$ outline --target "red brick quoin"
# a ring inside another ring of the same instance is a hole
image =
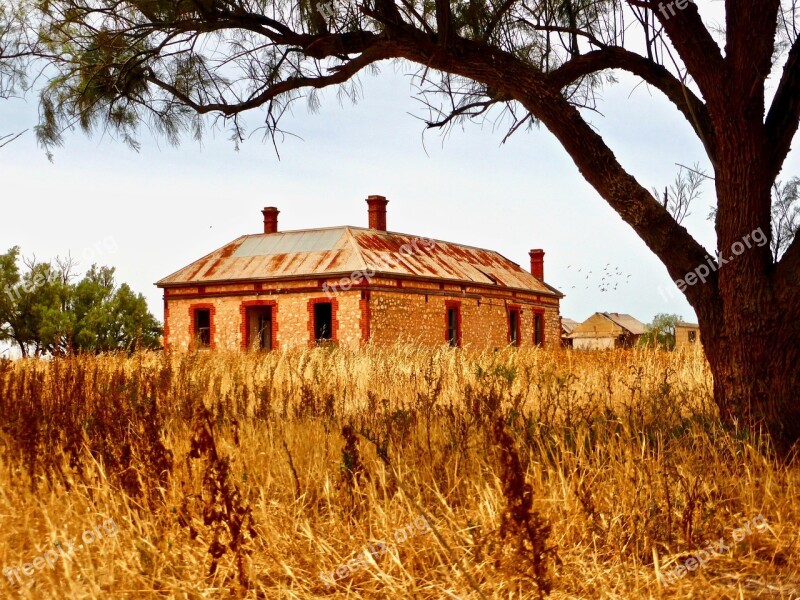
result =
[[[371,332],[370,327],[371,314],[370,299],[370,292],[366,290],[361,290],[361,298],[359,302],[360,314],[359,324],[361,331],[361,341],[365,344],[369,341]]]

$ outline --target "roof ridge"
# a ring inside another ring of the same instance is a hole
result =
[[[360,263],[362,273],[368,271],[370,268],[366,261],[364,255],[360,246],[357,242],[351,230],[351,226],[345,226],[345,235],[347,236],[348,240],[355,252],[357,256]]]

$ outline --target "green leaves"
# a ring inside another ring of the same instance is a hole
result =
[[[71,262],[56,261],[55,267],[49,263],[30,264],[27,272],[21,276],[17,264],[19,249],[15,247],[0,257],[0,284],[3,288],[0,298],[0,339],[13,340],[24,355],[61,354],[84,352],[94,353],[120,351],[132,352],[138,349],[160,347],[161,326],[149,311],[144,296],[135,294],[127,284],[116,286],[113,268],[93,265],[82,280],[76,284],[72,283]]]
[[[647,326],[647,331],[640,337],[639,344],[642,346],[672,350],[675,346],[675,326],[682,321],[682,316],[674,314],[658,314],[653,318],[653,322]]]

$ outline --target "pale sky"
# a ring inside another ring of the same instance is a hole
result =
[[[545,128],[516,133],[504,146],[500,144],[505,131],[469,125],[443,140],[437,131],[423,132],[420,104],[412,99],[409,77],[385,62],[379,76],[363,76],[364,97],[360,103],[339,105],[335,90],[325,91],[320,112],[310,113],[300,103],[281,125],[303,139],[288,137],[279,147],[281,159],[258,132],[236,151],[226,131],[210,132],[201,144],[188,138],[177,149],[144,134],[138,154],[114,139],[71,134],[50,163],[30,132],[0,151],[1,196],[0,249],[20,245],[24,254],[43,259],[72,253],[84,271],[92,262],[117,267],[117,278],[145,295],[153,314],[163,319],[161,293],[152,283],[240,236],[262,231],[261,209],[272,204],[280,208],[280,230],[367,224],[366,196],[379,193],[389,198],[387,229],[491,249],[528,268],[528,250],[540,247],[545,250],[545,281],[564,292],[561,315],[581,321],[597,311],[624,312],[648,323],[656,313],[675,313],[694,321],[694,313],[671,281],[664,267],[621,219],[582,178],[573,162]],[[662,189],[675,178],[678,163],[707,165],[701,146],[679,113],[658,93],[623,77],[620,84],[604,89],[600,112],[588,116],[624,165],[645,187]],[[0,134],[32,127],[36,121],[36,98],[0,103]],[[715,247],[713,225],[705,219],[714,194],[710,182],[684,224],[708,250]],[[611,279],[618,289],[601,292],[601,276],[606,265],[623,274]],[[796,152],[790,162],[789,175],[800,173]],[[247,116],[251,130],[261,122],[259,112]]]

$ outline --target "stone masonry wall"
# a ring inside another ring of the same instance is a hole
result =
[[[410,294],[381,291],[373,291],[370,298],[371,324],[371,340],[375,343],[390,343],[396,340],[434,345],[446,343],[446,307],[448,302],[460,302],[462,345],[477,347],[501,347],[509,344],[508,306],[518,306],[520,310],[520,345],[524,347],[533,346],[533,323],[535,310],[544,313],[544,346],[551,348],[560,346],[560,325],[558,307],[554,304],[530,304],[516,299],[478,298],[456,294],[440,295]]]
[[[355,347],[368,338],[375,344],[387,344],[402,341],[435,345],[446,344],[446,303],[459,303],[461,316],[461,341],[464,346],[501,348],[509,343],[508,307],[518,307],[520,311],[520,345],[527,348],[534,345],[533,333],[534,313],[539,312],[544,315],[544,347],[554,348],[560,346],[561,332],[557,300],[534,295],[513,297],[511,293],[487,295],[477,288],[417,282],[413,284],[417,291],[405,290],[396,282],[391,288],[386,282],[373,281],[374,290],[362,286],[328,295],[318,287],[311,289],[308,282],[292,282],[281,286],[277,293],[255,293],[228,297],[211,295],[225,290],[194,289],[168,290],[165,302],[165,340],[168,348],[185,351],[192,347],[193,329],[193,306],[212,310],[212,347],[222,349],[243,349],[245,333],[243,326],[244,306],[256,303],[273,303],[273,348],[309,345],[313,336],[313,301],[331,301],[334,306],[334,338],[339,345]]]
[[[191,313],[194,306],[212,307],[212,347],[220,349],[239,349],[243,346],[242,323],[242,303],[257,301],[274,301],[273,316],[277,324],[272,345],[280,348],[310,344],[312,334],[309,325],[313,310],[308,304],[315,299],[334,302],[335,308],[334,337],[340,345],[357,346],[361,343],[360,302],[360,292],[339,293],[332,299],[322,292],[293,294],[190,298],[167,297],[165,316],[167,345],[170,349],[185,351],[190,349],[193,336]]]

